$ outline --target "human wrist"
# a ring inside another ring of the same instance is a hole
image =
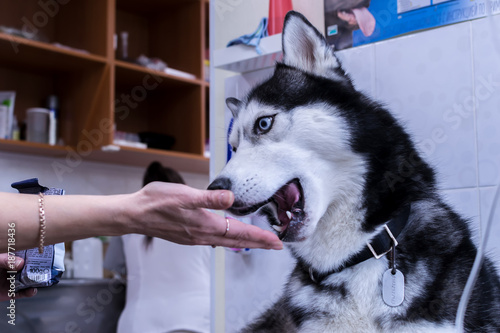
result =
[[[120,235],[134,233],[142,233],[143,231],[141,225],[141,210],[144,206],[141,191],[139,191],[134,193],[115,196],[114,200],[115,208],[112,210],[116,212],[113,217],[116,229],[120,231]]]

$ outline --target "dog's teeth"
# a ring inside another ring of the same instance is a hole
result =
[[[280,232],[284,229],[282,228],[284,227],[276,225],[272,225],[272,228],[277,231]]]
[[[292,213],[290,211],[286,211],[286,214],[289,219],[292,219]]]

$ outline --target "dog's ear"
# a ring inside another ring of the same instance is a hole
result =
[[[341,68],[340,63],[334,54],[333,48],[329,46],[326,40],[316,28],[301,14],[297,12],[289,11],[285,18],[282,40],[283,52],[283,63],[312,74],[338,80],[343,80],[344,72]]]
[[[231,97],[226,99],[226,104],[227,106],[230,110],[234,118],[236,118],[239,112],[243,105],[243,102],[235,98]]]

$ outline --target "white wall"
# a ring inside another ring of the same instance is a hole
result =
[[[435,167],[438,173],[439,188],[452,206],[460,213],[471,220],[471,228],[476,232],[484,227],[492,203],[494,188],[500,181],[500,132],[496,129],[500,123],[500,47],[491,31],[498,31],[500,26],[500,15],[486,18],[439,28],[339,52],[339,56],[358,87],[376,99],[385,103],[405,125],[416,141],[425,158]],[[488,247],[500,266],[500,220],[498,217]]]
[[[268,16],[269,6],[269,0],[214,0],[216,38],[214,42],[215,49],[220,49],[225,48],[228,42],[243,35],[252,33],[256,30],[261,19]],[[293,9],[299,11],[308,17],[312,24],[322,31],[324,28],[324,17],[323,0],[292,0]]]
[[[469,218],[471,227],[477,235],[484,227],[491,207],[495,186],[500,182],[500,132],[498,128],[500,121],[500,45],[493,31],[499,31],[500,16],[495,16],[493,21],[482,19],[444,27],[338,52],[346,70],[353,78],[356,86],[375,99],[385,103],[405,125],[418,144],[425,157],[437,169],[440,190],[454,208],[465,217]],[[234,332],[255,316],[279,296],[281,283],[286,279],[287,269],[282,266],[291,260],[287,253],[256,251],[248,256],[226,254],[226,332]],[[497,212],[493,231],[490,236],[488,250],[500,269],[500,212]],[[242,95],[241,87],[248,87],[249,75],[254,80],[256,72],[228,82],[233,86],[237,85],[238,94]]]
[[[83,161],[80,165],[73,169],[73,172],[58,176],[52,165],[54,161],[59,161],[64,164],[64,159],[59,160],[51,158],[8,153],[0,153],[0,191],[16,193],[18,191],[11,188],[10,184],[14,182],[30,178],[39,178],[40,183],[45,186],[52,187],[56,187],[65,189],[67,194],[82,194],[105,195],[135,192],[142,187],[142,179],[145,169],[136,167]],[[209,182],[207,175],[180,172],[189,185],[198,188],[206,188]]]

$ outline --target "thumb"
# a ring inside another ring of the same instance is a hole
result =
[[[221,210],[229,208],[233,204],[234,200],[234,195],[231,191],[223,190],[200,190],[198,195],[194,196],[192,203],[195,208],[204,208],[217,210]]]

